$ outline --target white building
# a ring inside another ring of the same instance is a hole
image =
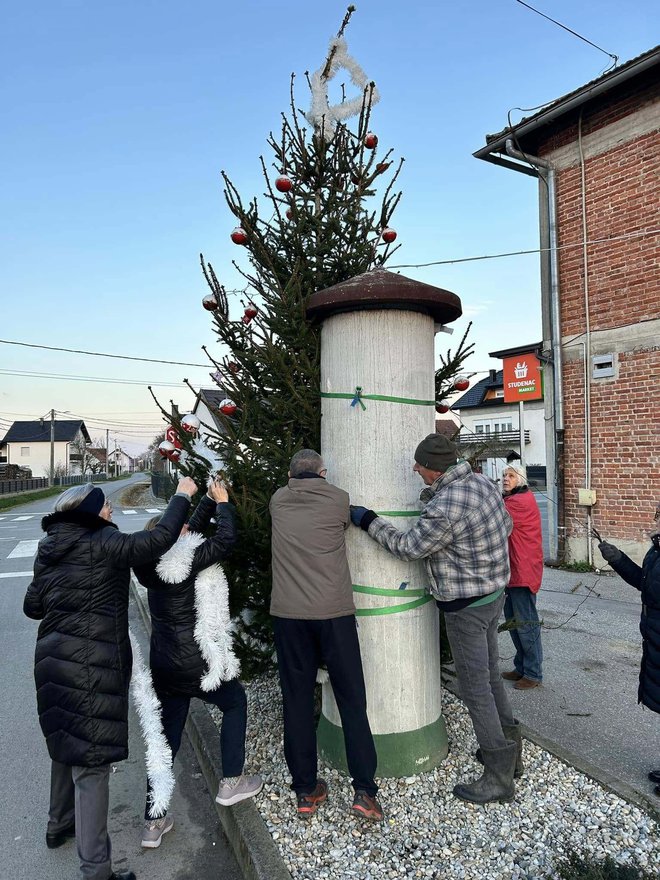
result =
[[[30,468],[34,477],[48,476],[51,465],[51,446],[55,472],[64,476],[80,474],[85,450],[92,442],[83,420],[45,420],[14,422],[0,444],[0,460],[8,463]]]

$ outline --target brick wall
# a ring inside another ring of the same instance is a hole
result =
[[[640,549],[648,545],[647,531],[651,526],[654,506],[660,495],[660,340],[644,345],[626,343],[630,327],[660,318],[660,235],[589,246],[588,271],[591,330],[597,340],[598,331],[613,331],[618,353],[618,376],[591,382],[592,486],[598,492],[598,503],[593,509],[593,524],[604,536],[623,545],[637,544]],[[587,238],[607,238],[660,227],[660,131],[635,136],[629,141],[586,160]],[[582,360],[571,360],[564,365],[565,419],[565,511],[567,536],[585,539],[572,541],[571,557],[586,559],[585,509],[577,506],[577,489],[585,486],[584,447],[584,389]],[[559,251],[562,337],[580,336],[585,329],[583,253],[581,247]],[[558,234],[560,246],[582,241],[582,216],[579,165],[559,170],[557,177]],[[658,87],[642,94],[632,91],[621,103],[598,109],[584,131],[605,125],[658,98]],[[541,153],[578,137],[575,126],[571,125],[546,140]]]

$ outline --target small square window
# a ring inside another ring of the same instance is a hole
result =
[[[30,448],[31,447],[27,446],[25,447],[21,447],[20,453],[21,457],[29,457],[30,455]]]

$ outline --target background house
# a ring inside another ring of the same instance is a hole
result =
[[[0,443],[0,454],[7,463],[30,468],[34,477],[48,476],[51,465],[51,444],[52,447],[55,475],[67,476],[81,474],[87,447],[92,442],[83,420],[38,420],[36,421],[17,421],[13,423]]]
[[[218,414],[219,406],[224,399],[228,397],[227,392],[220,388],[202,388],[199,392],[192,412],[198,416],[202,423],[201,434],[208,433],[208,429],[205,429],[204,424],[215,429],[217,433],[224,433],[224,426]]]
[[[488,138],[475,157],[539,178],[543,341],[549,483],[550,544],[560,558],[592,561],[595,553],[592,527],[639,560],[648,546],[647,532],[660,491],[660,459],[658,451],[658,392],[660,388],[660,240],[660,46],[560,98],[514,126]]]
[[[517,403],[504,403],[503,372],[492,369],[486,377],[477,382],[455,402],[452,408],[460,417],[460,433],[457,439],[462,455],[474,461],[483,474],[494,480],[499,480],[504,469],[509,461],[524,458],[530,480],[538,486],[545,485],[546,471],[544,404],[542,400],[526,403],[523,428],[524,438],[523,451],[521,456],[519,410]]]

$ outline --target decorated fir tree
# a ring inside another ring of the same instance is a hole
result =
[[[272,157],[260,160],[265,189],[264,200],[245,201],[224,171],[225,199],[238,224],[231,234],[232,241],[243,250],[247,267],[237,260],[234,265],[247,281],[240,314],[233,314],[225,290],[210,263],[201,258],[203,274],[210,289],[202,304],[211,311],[218,340],[229,354],[220,360],[205,350],[215,367],[214,378],[226,396],[219,409],[224,431],[220,434],[210,425],[199,426],[207,446],[222,460],[232,500],[237,508],[239,543],[224,566],[230,585],[233,615],[238,615],[237,648],[245,672],[255,671],[273,655],[268,610],[270,591],[270,532],[269,501],[275,490],[286,483],[289,460],[301,447],[319,449],[321,409],[319,382],[320,332],[306,317],[306,303],[312,294],[382,265],[397,248],[391,217],[402,194],[394,188],[404,160],[393,164],[392,150],[382,151],[371,127],[372,108],[379,98],[376,88],[348,53],[344,32],[354,8],[350,7],[322,67],[308,79],[312,105],[305,114],[296,108],[292,76],[289,114],[283,114],[280,132],[267,138]],[[184,429],[180,432],[184,448],[181,469],[202,481],[208,475],[209,457]],[[441,400],[471,348],[463,339],[456,356],[443,359],[435,388]],[[328,84],[341,70],[347,72],[358,96],[329,108]]]

